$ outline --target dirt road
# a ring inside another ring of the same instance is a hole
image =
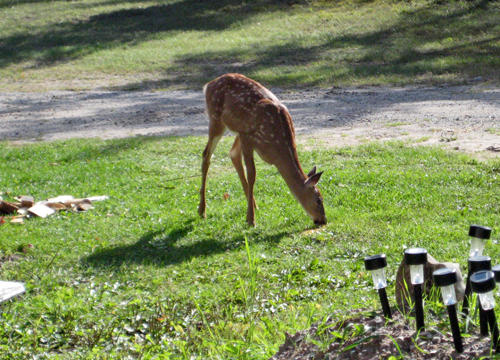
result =
[[[336,146],[353,145],[378,140],[407,139],[419,144],[441,144],[456,150],[496,156],[500,147],[500,87],[480,85],[463,86],[384,88],[352,88],[292,91],[270,88],[289,109],[293,117],[299,142],[310,144],[309,138],[321,139],[321,146]],[[18,143],[33,141],[48,141],[60,139],[98,137],[105,139],[118,138],[141,135],[148,136],[165,136],[206,135],[208,122],[204,110],[203,96],[201,91],[139,92],[105,92],[101,91],[79,92],[13,93],[0,93],[0,139]]]

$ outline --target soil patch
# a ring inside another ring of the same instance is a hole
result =
[[[286,340],[279,350],[270,360],[357,360],[390,359],[396,359],[401,356],[407,359],[432,359],[436,360],[455,359],[459,360],[476,359],[491,356],[491,337],[480,337],[478,328],[472,327],[471,336],[462,337],[463,352],[459,353],[455,351],[453,339],[448,327],[429,326],[421,332],[416,333],[414,319],[402,316],[399,312],[393,312],[393,319],[387,322],[380,314],[356,312],[342,321],[336,320],[329,320],[321,324],[315,324],[310,328],[292,335],[286,333]],[[330,345],[325,349],[321,350],[317,345],[322,338],[323,345],[326,339],[330,341]],[[439,320],[448,321],[447,317]]]

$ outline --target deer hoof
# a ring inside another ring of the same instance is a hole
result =
[[[205,207],[199,206],[198,209],[198,213],[200,217],[204,219],[205,217],[206,219],[206,214]]]

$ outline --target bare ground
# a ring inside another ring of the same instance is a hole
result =
[[[469,329],[470,336],[457,338],[457,342],[462,344],[463,352],[457,352],[451,332],[437,326],[427,324],[425,328],[417,333],[414,320],[396,311],[392,312],[392,320],[386,321],[381,314],[370,314],[359,311],[351,313],[342,321],[338,320],[346,314],[338,314],[325,322],[313,324],[311,328],[293,334],[285,334],[285,342],[269,360],[354,360],[395,359],[400,358],[414,360],[445,360],[454,359],[458,360],[489,359],[491,354],[495,352],[490,336],[484,337],[479,335],[479,330],[476,326]],[[317,344],[323,343],[322,350]],[[446,317],[441,321],[449,321]],[[326,346],[324,340],[329,340]]]
[[[439,144],[456,150],[496,156],[500,148],[500,87],[477,84],[463,86],[385,88],[340,88],[290,91],[278,89],[271,89],[288,107],[293,117],[299,142],[308,145],[335,147],[358,144],[379,140],[405,139],[417,144],[426,145]],[[0,93],[0,140],[7,140],[14,144],[35,141],[48,141],[61,139],[97,137],[107,139],[141,135],[146,136],[169,136],[206,135],[208,122],[204,110],[202,91],[180,91],[158,92],[145,91],[127,92],[108,92],[100,91],[70,92],[52,91],[43,93]]]

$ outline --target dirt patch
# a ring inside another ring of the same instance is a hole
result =
[[[472,328],[470,337],[462,337],[463,352],[459,353],[455,350],[453,337],[450,332],[445,329],[431,326],[417,333],[413,319],[402,316],[399,312],[395,312],[392,320],[387,321],[378,314],[378,316],[365,314],[353,314],[342,321],[336,320],[329,320],[321,324],[315,324],[310,328],[292,335],[286,333],[286,340],[279,350],[270,360],[310,360],[314,359],[343,360],[365,360],[398,358],[400,356],[410,359],[432,359],[436,360],[455,359],[460,360],[486,358],[491,354],[491,337],[480,337],[478,328]],[[330,342],[326,349],[321,350],[317,344],[326,340]],[[446,316],[442,321],[448,321]]]
[[[405,139],[417,144],[428,145],[441,144],[455,150],[497,155],[500,148],[500,87],[471,85],[461,86],[386,88],[348,88],[293,91],[271,88],[289,109],[294,120],[298,141],[304,145],[336,147],[359,144],[374,141]],[[146,136],[165,136],[206,135],[208,122],[204,110],[204,99],[201,91],[180,91],[158,92],[143,91],[129,92],[105,92],[101,91],[73,92],[52,91],[44,93],[0,93],[0,139],[18,143],[64,139],[97,137],[107,139],[141,135]]]

